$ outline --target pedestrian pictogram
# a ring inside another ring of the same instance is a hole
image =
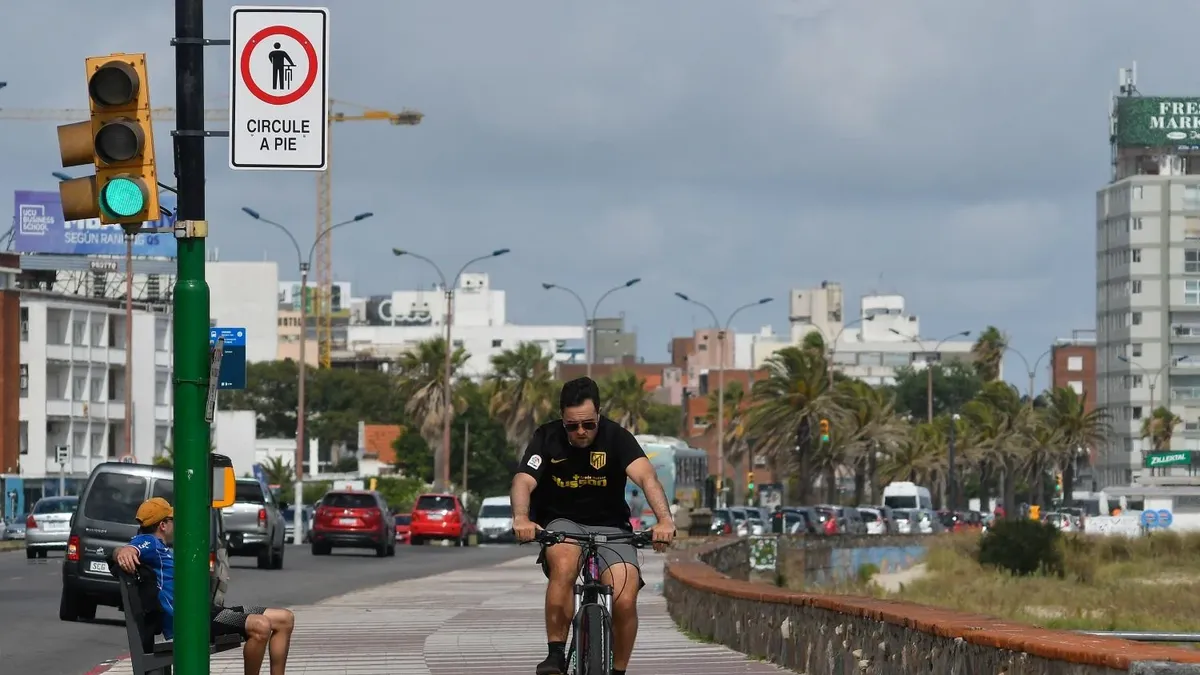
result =
[[[329,13],[326,8],[263,7],[234,7],[231,11],[231,40],[230,165],[232,169],[255,170],[325,170],[328,165],[327,145]]]

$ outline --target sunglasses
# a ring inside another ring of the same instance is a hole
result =
[[[570,432],[574,432],[578,430],[582,427],[584,430],[591,431],[595,430],[599,423],[595,420],[580,421],[563,422],[565,429]]]

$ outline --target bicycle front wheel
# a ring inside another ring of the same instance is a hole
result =
[[[576,654],[579,667],[579,675],[610,675],[612,667],[612,634],[611,619],[603,606],[598,604],[588,604],[581,608],[576,636],[577,642]]]

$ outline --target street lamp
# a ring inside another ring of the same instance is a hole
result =
[[[1021,359],[1028,375],[1028,388],[1027,395],[1028,403],[1031,407],[1033,404],[1036,373],[1042,359],[1051,354],[1053,350],[1049,349],[1044,352],[1033,362],[1033,366],[1031,368],[1030,363],[1020,351],[1010,346],[1006,346],[1005,351],[1014,353]]]
[[[585,324],[585,348],[586,374],[590,378],[592,374],[592,364],[594,359],[595,343],[594,339],[596,318],[601,302],[611,294],[622,289],[632,287],[640,282],[641,278],[633,278],[626,282],[610,289],[601,295],[595,304],[590,314],[586,305],[580,295],[570,288],[556,284],[543,282],[542,286],[545,290],[558,289],[570,294],[578,301],[584,314]]]
[[[287,228],[279,223],[264,217],[257,211],[248,207],[242,207],[242,211],[255,220],[272,226],[284,233],[295,249],[300,275],[300,319],[301,329],[298,370],[298,394],[296,432],[296,446],[294,462],[294,543],[300,543],[303,519],[303,501],[302,486],[306,439],[306,375],[307,369],[306,358],[307,328],[307,279],[313,256],[318,243],[336,229],[371,218],[374,214],[370,212],[361,213],[348,220],[334,224],[316,236],[306,259],[297,240]]]
[[[927,383],[927,422],[933,423],[933,384],[932,365],[927,356],[926,361]],[[945,342],[958,337],[969,337],[971,331],[960,331],[948,336],[937,342],[932,352],[926,351],[927,354],[938,354],[938,359],[940,363],[940,348]],[[893,328],[889,328],[889,331],[910,341],[916,342],[921,349],[925,351],[925,346],[918,336],[909,336]]]
[[[446,303],[445,310],[445,346],[443,400],[443,435],[441,452],[435,454],[434,491],[443,491],[449,489],[450,482],[451,401],[452,353],[452,328],[454,307],[453,303],[454,293],[461,276],[469,266],[477,262],[504,255],[511,251],[507,248],[497,249],[488,254],[468,260],[453,278],[453,285],[447,284],[447,279],[439,266],[429,258],[413,252],[393,247],[393,254],[398,257],[408,256],[428,263],[438,274],[444,290]]]
[[[724,449],[724,382],[725,360],[725,336],[733,320],[741,311],[771,302],[772,298],[768,297],[737,307],[729,316],[723,326],[714,311],[707,305],[693,299],[681,292],[676,292],[674,295],[684,301],[702,308],[707,311],[713,320],[714,328],[718,330],[719,365],[718,370],[718,405],[717,436],[718,450],[717,454],[719,483],[718,488],[718,507],[724,507],[725,454]]]
[[[1172,367],[1184,361],[1189,360],[1189,355],[1184,355],[1171,358],[1164,364],[1151,376],[1148,370],[1139,364],[1135,363],[1127,357],[1119,354],[1116,358],[1121,361],[1140,371],[1148,382],[1150,404],[1148,414],[1150,415],[1149,419],[1153,420],[1155,408],[1155,392],[1157,380],[1168,367]],[[1153,436],[1150,441],[1153,442]]]

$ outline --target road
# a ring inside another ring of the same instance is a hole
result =
[[[112,608],[100,608],[95,623],[61,623],[57,615],[61,586],[62,553],[43,560],[28,560],[19,552],[0,552],[0,672],[48,675],[81,675],[100,662],[129,652],[121,612]],[[530,554],[529,548],[512,546],[483,546],[464,549],[434,546],[401,546],[395,558],[376,558],[369,552],[335,550],[332,556],[313,557],[306,546],[289,546],[283,571],[257,570],[253,558],[233,558],[230,587],[226,604],[288,606],[313,603],[323,599],[395,581],[499,563]]]

